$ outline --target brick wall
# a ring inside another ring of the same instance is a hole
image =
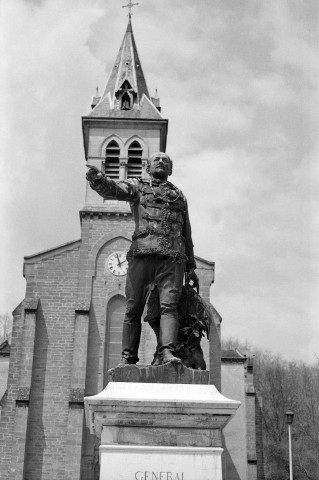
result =
[[[90,321],[86,389],[86,393],[90,394],[94,394],[102,390],[106,386],[103,384],[104,374],[104,355],[106,348],[105,342],[107,331],[106,315],[108,303],[111,298],[116,295],[120,295],[125,296],[125,276],[115,276],[110,272],[106,266],[107,259],[114,251],[127,252],[131,241],[122,237],[126,234],[130,239],[132,226],[131,221],[127,222],[124,218],[111,218],[106,222],[102,222],[95,220],[91,230],[92,234],[91,240],[93,245],[109,231],[111,231],[114,238],[106,242],[100,249],[96,258],[96,265],[92,291],[92,302],[90,312]]]
[[[247,441],[247,451],[248,473],[248,480],[264,480],[263,442],[262,439],[262,414],[261,410],[262,400],[261,396],[256,391],[254,384],[254,361],[253,356],[248,354],[246,357],[246,373],[245,377],[246,399],[246,409]]]
[[[27,293],[25,298],[40,297],[36,321],[30,400],[26,403],[16,402],[18,388],[23,382],[21,378],[27,360],[30,356],[24,357],[31,346],[27,336],[24,344],[22,334],[23,316],[16,316],[13,334],[8,387],[8,397],[4,409],[6,413],[1,420],[4,424],[1,433],[8,429],[13,432],[13,414],[17,417],[14,428],[18,428],[21,422],[17,416],[18,408],[26,408],[28,415],[27,421],[26,458],[24,466],[24,479],[63,479],[66,437],[66,428],[69,410],[69,394],[72,359],[74,324],[74,312],[78,279],[78,269],[79,251],[78,247],[71,250],[48,253],[26,265]],[[10,449],[10,432],[6,437],[6,447]],[[14,435],[16,440],[19,434],[15,430]],[[15,459],[11,458],[11,467]],[[5,473],[1,478],[7,478]]]
[[[257,466],[257,480],[265,480],[264,467],[263,441],[263,431],[262,408],[262,400],[261,395],[257,392],[255,399],[255,408],[256,430],[256,444]]]
[[[23,308],[21,303],[15,310],[13,313],[13,318],[12,339],[10,353],[10,360],[8,376],[8,384],[7,393],[3,399],[0,423],[0,476],[1,480],[6,480],[10,478],[10,468],[12,448],[14,440],[14,431],[16,404],[16,399],[19,386],[19,378],[20,360],[21,352],[20,345],[23,333]]]
[[[67,432],[66,428],[69,410],[69,398],[70,378],[72,370],[72,358],[74,327],[74,315],[78,277],[79,248],[44,260],[34,267],[34,274],[32,283],[28,281],[28,290],[32,289],[32,294],[40,297],[40,306],[37,318],[34,359],[32,377],[27,440],[25,472],[25,480],[37,478],[64,478],[65,445]]]
[[[82,248],[88,252],[88,261],[91,268],[84,273],[88,276],[87,282],[92,286],[89,293],[92,297],[90,312],[88,341],[85,396],[93,395],[101,391],[104,387],[107,378],[105,356],[107,351],[108,333],[107,313],[110,300],[121,295],[124,303],[125,289],[125,276],[114,276],[106,267],[106,263],[110,254],[116,251],[126,252],[129,247],[134,225],[131,215],[97,215],[83,214],[82,219],[82,231],[86,233],[82,237],[84,241]],[[90,434],[88,428],[84,425],[82,453],[81,480],[91,480],[98,475],[98,444],[96,438]]]
[[[241,404],[235,415],[226,426],[223,431],[224,445],[224,451],[222,455],[223,476],[223,480],[248,480],[247,459],[247,448],[246,444],[247,436],[246,413],[245,371],[245,358],[239,359],[222,359],[222,394],[227,397],[235,400],[239,400]]]

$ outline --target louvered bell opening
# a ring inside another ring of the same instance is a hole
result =
[[[109,178],[118,179],[119,177],[119,159],[117,158],[118,159],[111,157],[106,157],[105,164],[105,172],[106,176],[111,177]]]
[[[127,178],[139,177],[142,176],[142,149],[139,143],[135,141],[131,145],[128,150],[128,155],[127,174]]]
[[[119,177],[119,159],[120,151],[119,147],[115,141],[111,141],[113,142],[110,142],[106,149],[106,157],[104,165],[105,170],[105,174],[109,177],[113,179],[118,179]]]

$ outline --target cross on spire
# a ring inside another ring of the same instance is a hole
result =
[[[132,0],[130,0],[130,2],[126,5],[121,7],[124,8],[129,8],[129,15],[128,13],[129,18],[130,20],[132,15],[131,11],[132,9],[135,5],[139,5],[139,3],[132,3]]]

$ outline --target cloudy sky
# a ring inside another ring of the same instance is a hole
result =
[[[196,255],[216,262],[216,280],[211,292],[212,302],[223,317],[223,335],[237,337],[290,359],[301,359],[311,363],[319,355],[318,288],[319,227],[317,211],[319,174],[318,161],[318,2],[314,0],[141,0],[134,9],[133,30],[149,89],[152,95],[158,89],[164,117],[169,119],[168,151],[174,160],[173,180],[188,196]],[[1,0],[1,91],[5,94],[1,100],[1,173],[0,177],[1,215],[1,294],[0,313],[9,312],[24,298],[25,282],[22,275],[23,257],[80,238],[79,211],[84,204],[85,168],[80,117],[87,114],[97,85],[103,89],[126,29],[127,11],[121,8],[126,0]]]

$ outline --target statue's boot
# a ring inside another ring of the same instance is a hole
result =
[[[131,361],[128,359],[124,357],[122,357],[122,358],[118,365],[117,365],[118,367],[128,365],[136,364],[138,362],[132,361]]]
[[[153,359],[151,363],[152,366],[160,366],[161,364],[161,360],[158,349],[158,346],[157,346],[153,356]]]
[[[122,348],[122,360],[119,365],[120,366],[135,364],[139,361],[138,354],[141,332],[141,323],[133,323],[131,324],[123,322]]]
[[[159,341],[159,346],[158,351],[162,364],[166,364],[171,362],[176,363],[182,363],[181,359],[175,356],[175,349],[177,341],[179,323],[177,319],[171,316],[164,317],[161,318],[160,324]]]
[[[170,348],[163,348],[160,352],[161,363],[164,365],[165,364],[172,363],[176,363],[181,364],[182,362],[180,358],[176,357]]]
[[[155,334],[157,342],[156,350],[155,350],[153,358],[151,365],[154,366],[159,366],[161,363],[159,353],[159,342],[160,326],[159,328],[160,323],[159,319],[156,321],[150,321],[149,324]]]

